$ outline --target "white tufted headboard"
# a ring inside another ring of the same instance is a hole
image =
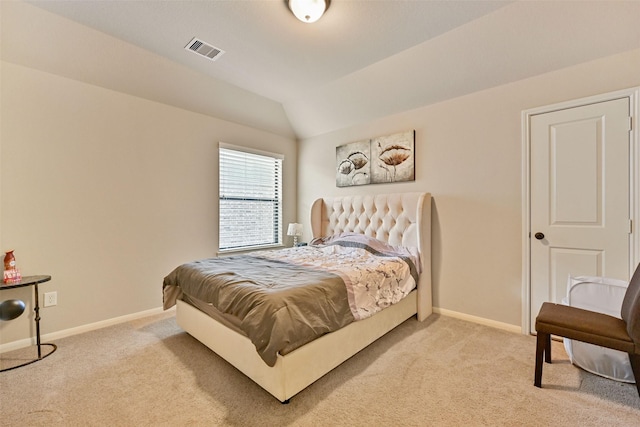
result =
[[[311,209],[311,225],[314,238],[334,235],[345,231],[359,233],[387,242],[395,246],[417,247],[421,255],[422,272],[418,286],[418,319],[422,320],[431,313],[431,193],[405,193],[322,198],[315,201]]]

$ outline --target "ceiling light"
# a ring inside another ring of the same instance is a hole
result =
[[[324,13],[328,8],[331,0],[286,0],[289,8],[300,21],[307,23],[312,23],[317,21]]]

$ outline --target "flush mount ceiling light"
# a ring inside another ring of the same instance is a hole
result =
[[[313,23],[320,19],[324,13],[328,8],[330,4],[330,0],[285,0],[289,8],[296,17],[301,21],[307,23]]]

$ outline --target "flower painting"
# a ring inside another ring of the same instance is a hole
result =
[[[371,182],[370,140],[364,140],[343,145],[336,148],[337,169],[336,178],[336,186],[341,187],[370,184]]]
[[[372,179],[372,183],[383,183],[407,181],[411,181],[415,180],[414,166],[414,149],[415,131],[410,131],[372,139],[371,144],[371,155],[375,162],[371,167]]]
[[[340,187],[378,183],[389,183],[415,180],[414,163],[415,131],[410,131],[347,144],[336,147],[336,185]]]

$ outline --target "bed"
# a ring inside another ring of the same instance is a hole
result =
[[[346,360],[397,326],[413,316],[422,321],[432,313],[431,278],[431,194],[414,192],[408,193],[322,198],[315,201],[311,209],[311,223],[314,240],[329,236],[361,235],[363,239],[374,238],[395,247],[412,248],[417,251],[420,275],[416,277],[415,288],[398,302],[385,308],[373,315],[350,323],[339,329],[325,334],[283,355],[277,352],[268,365],[264,355],[258,353],[256,344],[244,333],[220,316],[210,312],[204,307],[196,308],[197,304],[188,298],[172,298],[169,294],[181,285],[167,286],[167,277],[163,286],[165,310],[175,303],[177,323],[183,329],[227,361],[280,401],[286,403],[289,399]]]

